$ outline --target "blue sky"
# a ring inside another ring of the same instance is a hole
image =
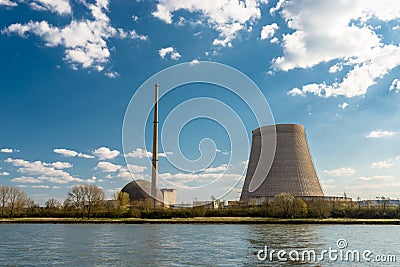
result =
[[[49,197],[65,198],[70,186],[81,183],[93,183],[104,188],[108,196],[131,180],[123,155],[132,152],[129,162],[136,178],[148,179],[150,172],[146,149],[151,148],[151,139],[146,135],[146,147],[138,147],[133,151],[123,151],[122,128],[125,112],[132,97],[141,84],[157,72],[179,63],[204,61],[219,62],[236,68],[256,83],[269,103],[276,123],[298,123],[305,126],[314,163],[326,194],[368,198],[379,196],[399,198],[400,180],[400,97],[400,3],[396,1],[350,1],[342,3],[316,0],[271,1],[197,0],[182,1],[170,0],[148,1],[98,1],[36,0],[28,1],[0,0],[1,57],[0,66],[0,112],[1,120],[0,143],[0,184],[20,186],[35,200],[42,204]],[[216,191],[195,197],[205,198],[215,195],[240,176],[241,162],[230,162],[229,136],[219,124],[207,120],[195,120],[186,125],[181,132],[180,143],[183,154],[193,160],[199,156],[198,144],[204,137],[213,139],[217,149],[215,162],[201,173],[183,173],[169,164],[166,156],[160,158],[160,173],[186,187],[201,178],[214,179],[229,166],[232,170],[218,183]],[[160,100],[160,123],[180,102],[197,97],[211,97],[227,103],[244,121],[248,141],[256,125],[248,108],[233,95],[216,86],[192,84],[178,88]],[[181,193],[178,188],[178,201],[191,201],[194,197]],[[240,193],[240,185],[226,198],[235,199]],[[245,162],[250,151],[243,150],[241,156]],[[167,155],[176,155],[176,151],[165,151]],[[138,130],[151,127],[151,123]]]

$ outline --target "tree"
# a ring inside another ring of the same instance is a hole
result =
[[[330,202],[326,200],[322,199],[313,199],[307,203],[308,210],[309,216],[314,217],[321,219],[323,218],[327,218],[331,216],[332,208],[332,206]]]
[[[77,185],[72,187],[71,192],[68,193],[68,203],[69,203],[75,208],[77,213],[76,214],[78,215],[80,210],[82,213],[82,219],[84,216],[85,196],[83,185]]]
[[[85,212],[85,207],[87,207],[87,217],[90,218],[91,214],[99,209],[104,203],[105,195],[103,190],[99,187],[95,185],[90,185],[85,184],[81,185],[77,185],[72,187],[71,192],[68,193],[68,199],[69,199],[67,203],[71,203],[77,211],[77,215],[81,210],[82,214],[82,218],[84,218]]]
[[[58,210],[62,208],[61,202],[58,200],[54,198],[52,198],[48,199],[45,203],[45,208],[48,209],[54,210]]]
[[[84,196],[87,202],[88,210],[87,216],[88,218],[89,219],[92,212],[96,213],[103,205],[104,204],[105,194],[103,190],[99,187],[95,185],[83,185],[84,189]]]
[[[1,217],[2,219],[5,215],[6,210],[10,195],[9,194],[10,187],[6,186],[1,186],[0,189],[0,195],[1,213]]]
[[[357,198],[358,208],[360,212],[361,209],[361,199],[359,195]]]
[[[128,211],[128,207],[130,203],[130,199],[129,194],[125,192],[119,191],[114,194],[114,199],[116,202],[117,216],[119,217]]]
[[[9,212],[9,217],[12,218],[16,212],[18,212],[27,202],[27,197],[26,193],[22,191],[17,187],[10,187],[9,190],[9,202],[8,206]]]
[[[272,204],[272,212],[275,216],[283,218],[298,218],[303,216],[307,214],[307,206],[305,202],[300,198],[295,197],[293,194],[287,193],[282,193],[277,195],[276,195]]]

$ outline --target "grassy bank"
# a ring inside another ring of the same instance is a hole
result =
[[[142,219],[138,218],[120,219],[86,219],[64,218],[28,218],[6,219],[0,219],[0,224],[377,224],[381,225],[385,224],[390,225],[400,225],[400,219],[357,219],[339,218],[317,219],[284,219],[272,218],[250,217],[195,217],[193,218],[182,218],[160,219]]]

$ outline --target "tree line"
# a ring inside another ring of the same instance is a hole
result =
[[[168,209],[160,208],[153,209],[153,201],[130,202],[129,195],[124,192],[116,192],[111,200],[106,200],[104,192],[99,186],[84,184],[73,186],[63,202],[52,197],[46,201],[44,207],[41,207],[28,197],[26,193],[17,187],[9,186],[0,186],[0,218],[33,217],[90,218],[168,218],[179,217],[183,218],[194,217],[265,217],[288,218],[389,218],[400,218],[400,205],[396,206],[390,205],[390,199],[382,197],[377,204],[372,201],[365,201],[365,205],[361,205],[361,201],[330,201],[322,199],[304,200],[291,194],[283,193],[276,196],[273,200],[265,202],[261,205],[249,205],[245,203],[240,203],[236,206],[226,207],[222,205],[217,209],[213,209],[208,206],[202,206],[191,208],[172,208]]]

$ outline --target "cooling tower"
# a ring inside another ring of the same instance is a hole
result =
[[[276,195],[284,192],[293,194],[300,197],[309,197],[318,196],[320,197],[324,195],[313,165],[307,142],[305,131],[303,126],[295,124],[279,124],[277,125],[265,126],[252,131],[252,144],[249,162],[245,180],[240,199],[242,201],[255,201],[259,202],[265,199],[271,199]],[[266,157],[262,155],[261,149],[267,150],[272,148],[268,146],[261,147],[261,137],[265,140],[275,138],[276,131],[276,145],[275,156],[271,164],[268,164]],[[250,184],[253,179],[258,182],[256,188]]]

